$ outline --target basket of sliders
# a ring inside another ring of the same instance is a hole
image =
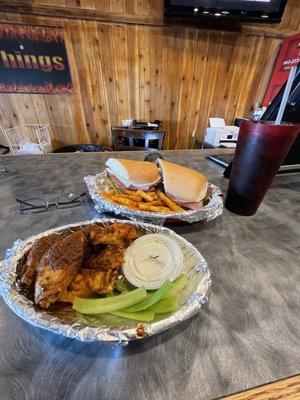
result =
[[[49,230],[25,240],[18,240],[7,252],[6,258],[0,264],[0,294],[8,306],[20,317],[34,325],[62,335],[84,341],[94,341],[121,342],[125,345],[130,341],[153,335],[166,330],[196,314],[205,302],[211,282],[209,269],[200,252],[190,243],[168,228],[140,222],[117,220],[100,220],[96,219]]]
[[[208,182],[206,177],[199,172],[183,166],[160,159],[155,162],[138,161],[116,158],[109,158],[106,163],[106,170],[94,176],[88,176],[84,178],[90,194],[98,212],[108,212],[121,215],[131,219],[161,224],[168,223],[175,223],[181,221],[190,223],[205,220],[212,220],[222,213],[223,207],[222,192],[218,187]]]

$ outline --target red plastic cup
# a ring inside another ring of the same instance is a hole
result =
[[[300,125],[287,124],[275,125],[270,123],[252,122],[248,121],[241,124],[228,188],[225,203],[225,207],[230,211],[237,214],[247,216],[255,214],[265,195],[273,179],[297,136],[300,132]]]

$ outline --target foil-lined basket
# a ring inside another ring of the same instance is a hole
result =
[[[90,195],[93,200],[95,209],[100,213],[107,212],[122,216],[134,220],[147,222],[159,225],[163,225],[165,222],[169,223],[181,221],[191,223],[206,220],[212,220],[222,214],[223,210],[223,199],[221,190],[216,186],[210,183],[209,182],[209,187],[211,190],[211,195],[208,204],[198,210],[188,210],[181,212],[158,213],[128,209],[126,206],[120,205],[108,200],[102,196],[100,192],[109,189],[107,182],[107,172],[105,171],[94,176],[91,175],[84,177],[85,182],[87,186]]]
[[[131,341],[154,335],[164,331],[176,325],[198,313],[202,305],[206,302],[208,290],[211,284],[210,272],[206,262],[198,250],[190,243],[168,228],[138,222],[126,221],[118,221],[134,225],[145,233],[161,233],[169,236],[178,242],[183,252],[184,258],[184,265],[183,272],[188,276],[188,282],[185,288],[179,293],[181,308],[171,315],[161,316],[150,323],[141,323],[106,314],[98,318],[78,314],[69,306],[62,307],[50,311],[37,308],[32,301],[20,292],[17,280],[18,268],[28,250],[37,239],[55,233],[59,234],[67,230],[72,231],[73,228],[94,223],[104,226],[117,221],[112,219],[103,220],[95,219],[80,223],[62,226],[58,228],[49,230],[25,240],[17,240],[11,249],[7,250],[5,259],[0,264],[0,294],[8,306],[20,317],[31,324],[59,334],[86,342],[91,341],[118,342],[125,345]]]

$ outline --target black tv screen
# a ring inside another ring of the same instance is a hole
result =
[[[228,19],[232,18],[246,20],[256,20],[266,22],[278,22],[281,20],[287,0],[165,0],[165,16],[173,18],[188,19],[194,20],[206,18],[224,19]]]

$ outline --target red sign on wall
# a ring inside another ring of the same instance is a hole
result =
[[[263,101],[263,106],[268,106],[271,101],[272,101],[288,78],[289,73],[291,66],[296,65],[300,62],[300,34],[296,35],[288,38],[286,38],[283,42],[275,65],[273,73],[271,77],[265,97]]]

